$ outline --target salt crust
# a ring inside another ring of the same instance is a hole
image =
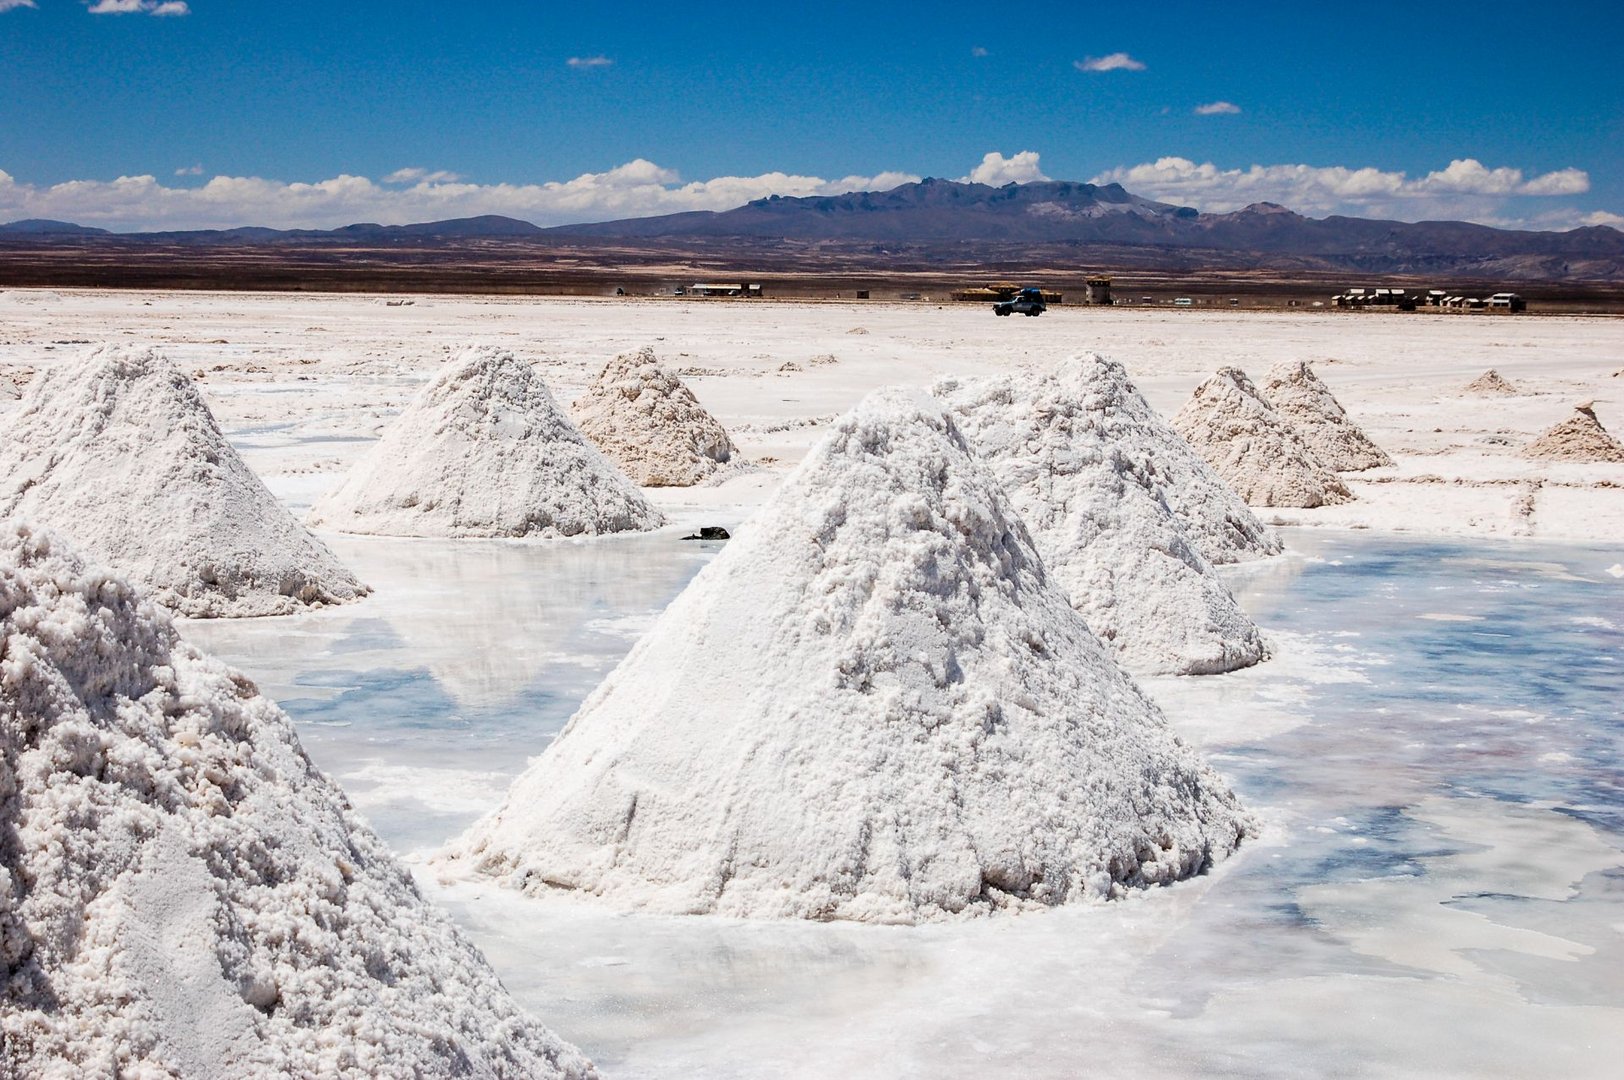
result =
[[[1294,429],[1269,405],[1241,369],[1225,366],[1195,389],[1194,394],[1173,419],[1173,426],[1251,506],[1308,508],[1352,501],[1353,495],[1332,470],[1321,464]]]
[[[1115,662],[1052,581],[1000,485],[938,405],[924,394],[879,390],[843,419],[677,599],[508,793],[504,805],[457,839],[439,861],[447,870],[477,869],[527,891],[575,890],[648,911],[908,923],[1103,897],[1196,874],[1237,846],[1250,822],[1225,783],[1188,748]]]
[[[1286,420],[1321,463],[1335,471],[1359,471],[1393,465],[1392,459],[1372,441],[1364,431],[1350,419],[1331,391],[1305,361],[1281,361],[1269,370],[1260,395]]]
[[[1152,674],[1201,674],[1223,672],[1257,663],[1267,653],[1260,634],[1208,562],[1194,547],[1163,491],[1171,481],[1158,464],[1168,458],[1195,454],[1163,421],[1143,423],[1154,414],[1117,364],[1092,355],[1068,360],[1047,376],[1015,375],[940,381],[932,390],[1004,486],[1016,511],[1029,528],[1046,565],[1090,626],[1129,671]],[[1186,492],[1179,501],[1187,506],[1196,500]]]
[[[651,347],[644,347],[639,353],[619,355],[608,363],[572,407],[573,418],[584,435],[635,482],[645,486],[690,486],[703,482],[737,451],[721,424],[707,412],[679,377],[660,364]]]
[[[1603,427],[1590,408],[1582,405],[1577,407],[1574,415],[1547,430],[1522,450],[1527,458],[1569,462],[1612,463],[1624,462],[1624,446]]]
[[[587,1077],[591,1063],[521,1011],[474,947],[420,895],[408,875],[301,750],[289,719],[239,674],[180,640],[170,620],[124,581],[79,559],[60,536],[15,523],[0,528],[0,947],[6,970],[1,1024],[7,1076],[246,1077],[252,1076]]]
[[[273,616],[358,599],[370,591],[283,507],[228,443],[191,379],[151,348],[103,344],[76,362],[38,372],[6,419],[8,432],[0,448],[0,520],[23,517],[58,529],[87,554],[135,581],[160,603],[190,617]]]
[[[1483,396],[1502,396],[1515,395],[1519,393],[1515,386],[1498,373],[1497,369],[1489,369],[1462,389],[1462,393]]]
[[[421,537],[555,537],[651,530],[664,525],[664,518],[633,484],[597,451],[564,414],[533,367],[497,347],[469,348],[433,379],[338,486],[317,500],[307,520],[347,532]]]

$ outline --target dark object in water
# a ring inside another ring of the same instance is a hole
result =
[[[689,535],[682,538],[684,540],[730,540],[730,533],[725,528],[718,526],[706,526],[700,528],[698,533]]]

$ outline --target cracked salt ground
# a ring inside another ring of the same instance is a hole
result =
[[[1271,662],[1230,675],[1147,680],[1147,690],[1265,821],[1264,836],[1209,876],[1122,902],[947,926],[900,928],[617,915],[570,898],[532,899],[485,886],[424,884],[484,950],[510,990],[615,1077],[938,1076],[994,1067],[1033,1078],[1154,1071],[1166,1076],[1612,1076],[1624,1043],[1624,801],[1621,796],[1624,583],[1607,574],[1618,548],[1417,541],[1289,530],[1287,557],[1223,572],[1243,605],[1280,647]],[[235,627],[187,623],[184,631],[256,676],[294,715],[307,748],[397,849],[419,854],[450,838],[503,796],[510,781],[631,643],[612,628],[636,626],[680,588],[701,558],[653,538],[611,541],[632,584],[594,596],[587,591],[512,624],[510,649],[549,655],[502,704],[460,705],[384,611],[390,567],[404,581],[415,546],[339,545],[338,554],[381,589],[361,607]],[[557,573],[557,548],[509,544],[511,562],[479,569],[479,545],[451,545],[470,565],[460,583],[421,581],[416,601],[452,611],[456,589],[475,589],[470,601]],[[447,631],[446,665],[465,635]]]

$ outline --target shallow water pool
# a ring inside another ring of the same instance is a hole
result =
[[[1145,1069],[1172,1076],[1615,1076],[1624,1046],[1624,581],[1609,574],[1624,549],[1426,541],[1295,531],[1286,557],[1232,571],[1235,592],[1274,642],[1275,659],[1245,673],[1147,682],[1175,725],[1206,752],[1263,821],[1263,834],[1210,876],[1115,903],[933,927],[895,928],[619,915],[571,898],[528,899],[482,885],[423,883],[477,940],[515,994],[614,1077],[1120,1075]],[[294,716],[308,750],[400,852],[420,857],[486,811],[715,548],[659,536],[550,544],[332,539],[339,554],[379,591],[363,604],[298,618],[187,624],[183,632],[253,675]]]

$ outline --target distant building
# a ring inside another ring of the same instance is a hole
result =
[[[688,287],[688,295],[711,297],[759,297],[763,295],[761,285],[752,283],[696,283]]]
[[[1086,278],[1085,300],[1086,304],[1112,305],[1114,303],[1111,293],[1112,277],[1100,275]]]
[[[1506,292],[1495,294],[1489,298],[1488,305],[1489,310],[1513,313],[1526,311],[1526,300],[1518,294]]]

